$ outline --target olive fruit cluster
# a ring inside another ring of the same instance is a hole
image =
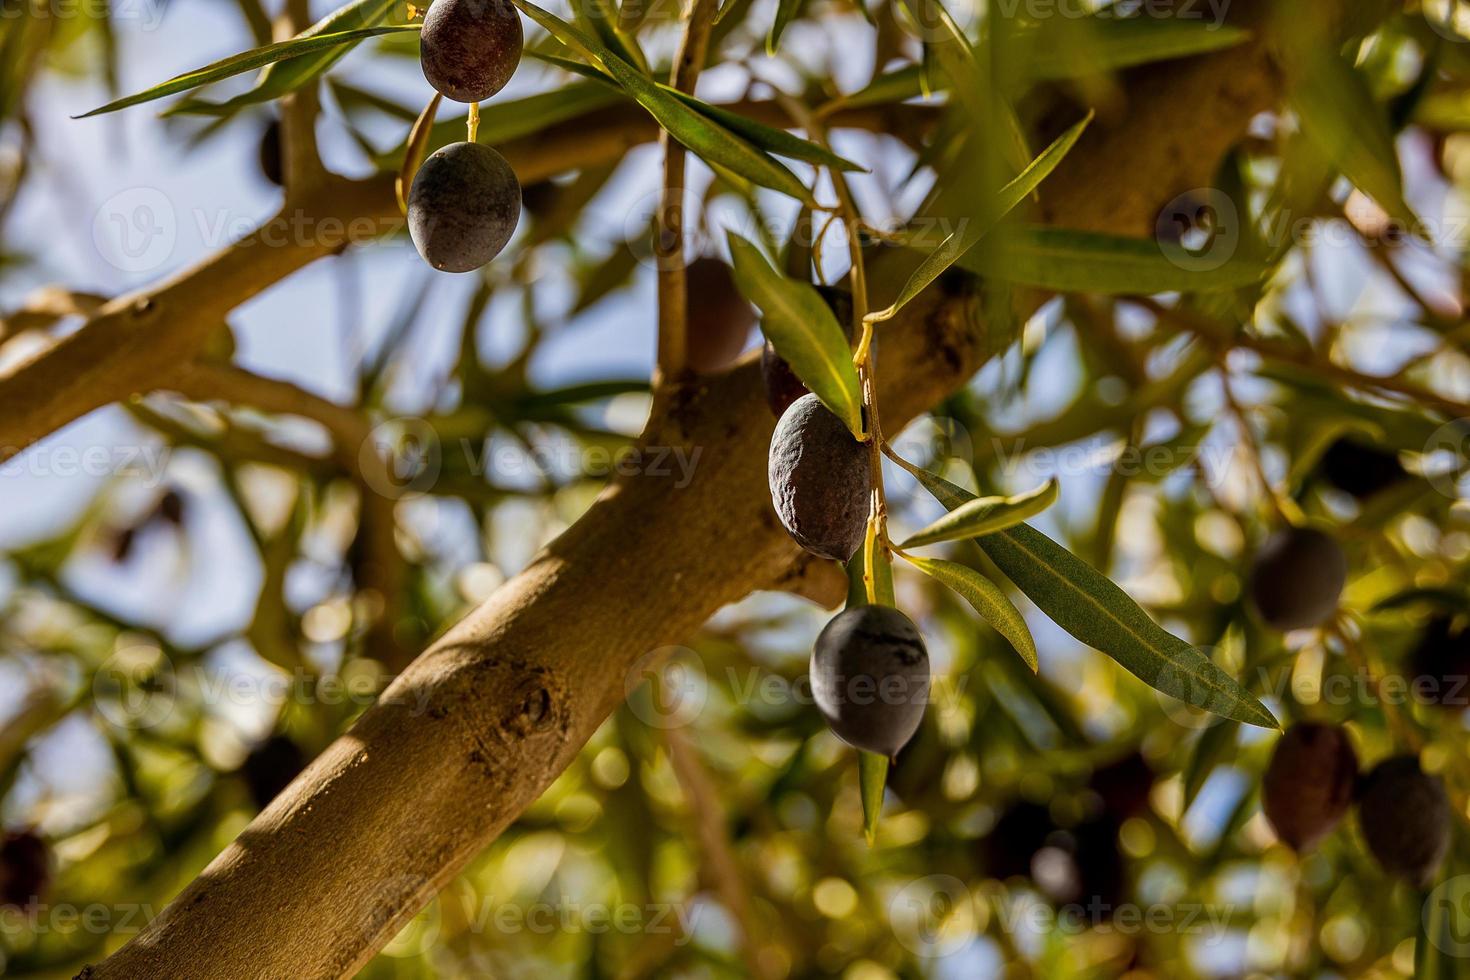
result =
[[[1447,795],[1440,780],[1423,772],[1415,755],[1391,756],[1359,779],[1357,758],[1346,732],[1337,725],[1302,723],[1292,726],[1277,742],[1262,785],[1263,810],[1279,837],[1297,852],[1309,852],[1332,832],[1356,799],[1361,830],[1369,850],[1384,870],[1421,888],[1433,881],[1449,849],[1451,814]]]
[[[425,160],[416,174],[407,199],[410,234],[422,257],[438,271],[469,272],[484,266],[498,255],[514,233],[520,217],[522,188],[510,164],[496,150],[475,142],[458,142],[440,149]],[[476,104],[500,91],[517,68],[523,51],[523,32],[518,15],[508,0],[436,0],[426,14],[421,39],[421,64],[427,81],[446,98]]]
[[[1347,559],[1339,543],[1330,535],[1318,529],[1293,527],[1275,534],[1257,555],[1250,575],[1249,592],[1251,601],[1263,621],[1273,628],[1285,631],[1320,626],[1335,614],[1347,577]]]

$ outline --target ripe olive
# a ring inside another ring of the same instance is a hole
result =
[[[1335,614],[1348,571],[1346,556],[1337,541],[1323,531],[1309,528],[1290,528],[1272,537],[1256,556],[1249,587],[1250,599],[1267,625],[1283,631],[1318,626]]]
[[[1345,730],[1338,726],[1318,723],[1301,723],[1292,726],[1277,742],[1262,784],[1262,802],[1265,815],[1281,839],[1299,853],[1311,850],[1335,828],[1351,804],[1358,774],[1357,757]]]
[[[1336,440],[1327,449],[1320,462],[1321,473],[1331,485],[1360,500],[1365,499],[1407,478],[1408,474],[1401,464],[1397,453],[1383,450],[1352,438],[1344,437]]]
[[[1423,772],[1415,755],[1387,758],[1365,777],[1360,791],[1359,820],[1368,848],[1387,872],[1405,878],[1417,888],[1427,887],[1436,876],[1449,848],[1451,815],[1447,794],[1440,780]]]
[[[1470,703],[1470,632],[1451,615],[1438,615],[1431,621],[1410,655],[1410,661],[1415,680],[1414,691],[1430,703],[1452,710],[1463,711]]]
[[[818,637],[809,666],[814,700],[833,732],[854,747],[893,758],[913,736],[922,721],[930,688],[930,665],[922,637],[914,623],[900,611],[888,606],[868,605],[849,608],[831,620]]]
[[[773,345],[767,340],[762,347],[761,368],[768,403],[774,415],[779,419],[795,401],[808,394],[809,390],[786,361],[777,354]],[[850,343],[852,339],[852,308],[851,295],[845,291],[831,287],[817,287],[842,327]]]
[[[873,480],[869,447],[856,440],[843,421],[826,408],[814,393],[796,401],[779,420],[771,442],[768,472],[770,491],[777,515],[791,536],[806,550],[821,557],[847,561],[864,542]]]
[[[44,840],[32,831],[7,832],[0,842],[0,907],[27,908],[39,900],[47,890],[51,877],[50,849]]]
[[[518,15],[509,0],[435,0],[425,17],[421,37],[421,66],[428,82],[447,98],[464,103],[480,102],[493,96],[507,84],[520,62],[523,48],[523,31]]]
[[[411,235],[423,258],[438,271],[470,272],[483,266],[499,254],[515,231],[521,210],[520,185],[508,162],[492,148],[477,143],[459,142],[440,149],[426,159],[414,179],[408,202],[408,218]]]
[[[284,171],[281,124],[278,120],[272,120],[262,134],[258,150],[259,165],[262,173],[268,182],[278,187],[284,185]]]
[[[242,764],[240,771],[257,809],[265,809],[305,768],[308,760],[299,746],[290,737],[276,733],[253,749]]]
[[[728,368],[744,350],[756,321],[755,310],[739,291],[730,266],[717,259],[702,256],[686,268],[688,336],[688,366],[698,374],[709,374]]]

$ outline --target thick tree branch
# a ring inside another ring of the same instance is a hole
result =
[[[649,434],[653,443],[701,451],[693,480],[681,489],[652,471],[620,481],[569,531],[405,671],[370,711],[240,835],[154,923],[90,975],[96,980],[153,976],[348,977],[369,960],[428,899],[545,790],[624,696],[627,678],[651,651],[687,636],[720,606],[787,578],[796,553],[771,512],[765,485],[765,453],[772,425],[753,364],[684,388]],[[1131,90],[1141,96],[1110,131],[1097,127],[1045,191],[1052,218],[1074,228],[1150,232],[1156,210],[1181,189],[1207,185],[1221,151],[1243,135],[1250,117],[1274,103],[1276,71],[1258,42],[1218,56],[1157,69]],[[945,279],[885,325],[881,398],[895,428],[965,381],[983,359],[1011,338],[977,335],[970,281]],[[879,258],[873,276],[892,278],[894,264]]]

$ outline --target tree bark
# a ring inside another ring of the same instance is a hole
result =
[[[135,939],[85,975],[94,979],[146,977],[327,978],[353,975],[442,887],[546,789],[638,679],[646,657],[694,632],[716,609],[757,589],[778,586],[803,567],[770,508],[765,482],[766,449],[772,425],[754,365],[681,388],[644,443],[700,452],[689,485],[648,472],[622,480],[529,566],[413,663],[353,727],[325,752]],[[1156,209],[1182,191],[1206,185],[1222,153],[1242,136],[1251,117],[1276,102],[1279,77],[1262,43],[1253,42],[1215,56],[1153,68],[1128,89],[1135,99],[1112,127],[1096,126],[1042,190],[1047,219],[1076,228],[1151,235]],[[981,362],[1012,338],[986,336],[974,319],[974,281],[948,276],[882,329],[882,408],[893,429],[966,381]]]

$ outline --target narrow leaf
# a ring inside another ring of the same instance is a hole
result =
[[[864,751],[859,751],[859,768],[860,790],[864,815],[864,831],[867,842],[871,845],[875,839],[884,796],[889,760],[881,755]]]
[[[737,283],[742,293],[762,310],[762,331],[805,384],[820,397],[824,404],[848,425],[856,438],[863,438],[860,384],[845,334],[825,301],[811,284],[782,276],[750,242],[732,232],[728,235]]]
[[[407,142],[403,161],[395,183],[397,199],[401,213],[406,216],[408,211],[408,195],[417,172],[428,154],[429,145],[433,132],[433,122],[443,98],[442,93],[436,93],[412,126]]]
[[[1057,479],[1051,479],[1045,484],[1027,493],[1010,497],[997,496],[974,499],[960,506],[909,538],[899,546],[905,549],[989,535],[1024,522],[1049,508],[1058,499],[1060,488]]]
[[[807,204],[816,205],[812,192],[793,173],[767,153],[677,98],[591,37],[528,0],[511,0],[517,8],[567,46],[599,66],[650,113],[664,129],[683,145],[713,165],[721,166],[761,186],[779,191]]]
[[[848,172],[868,172],[865,168],[812,141],[800,138],[787,131],[766,125],[667,86],[660,87],[701,114],[718,123],[759,148],[773,154],[799,160],[820,166],[827,166]]]
[[[115,101],[74,118],[81,119],[109,113],[170,96],[303,55],[352,44],[371,37],[420,29],[416,24],[361,29],[297,38],[271,44],[226,58],[194,71],[183,74],[144,91]]]
[[[919,569],[955,591],[972,605],[982,618],[1012,645],[1034,673],[1039,670],[1039,662],[1034,639],[1021,613],[1000,588],[979,572],[967,566],[949,561],[919,558],[905,555],[905,559]]]
[[[1234,47],[1250,38],[1250,32],[1239,27],[1177,17],[1136,16],[1123,18],[1092,16],[1078,23],[1083,33],[1078,45],[1038,46],[1034,53],[1034,61],[1026,67],[1036,80],[1059,80],[1076,77],[1091,72],[1109,72],[1154,62],[1198,55]]]
[[[1024,524],[979,540],[981,548],[1009,579],[1056,623],[1080,641],[1104,653],[1157,690],[1215,714],[1262,727],[1279,728],[1277,721],[1260,702],[1198,649],[1164,630],[1111,580],[1049,538]],[[904,466],[948,508],[976,498],[963,489],[909,464]]]
[[[910,276],[891,306],[869,317],[876,322],[889,319],[978,243],[999,221],[1030,195],[1067,155],[1095,116],[1090,110],[1086,117],[1067,131],[1040,155],[1019,175],[999,191],[984,213],[968,222],[958,231],[947,237]]]
[[[1041,226],[1020,226],[993,237],[958,260],[958,264],[972,272],[999,277],[1013,283],[1060,292],[1080,292],[1119,295],[1151,295],[1170,292],[1193,292],[1239,288],[1255,284],[1267,275],[1270,267],[1263,262],[1236,256],[1209,270],[1187,268],[1171,259],[1157,241]]]
[[[775,56],[779,47],[780,39],[787,26],[798,17],[806,0],[779,0],[775,16],[771,28],[767,37],[765,49],[768,56]]]

